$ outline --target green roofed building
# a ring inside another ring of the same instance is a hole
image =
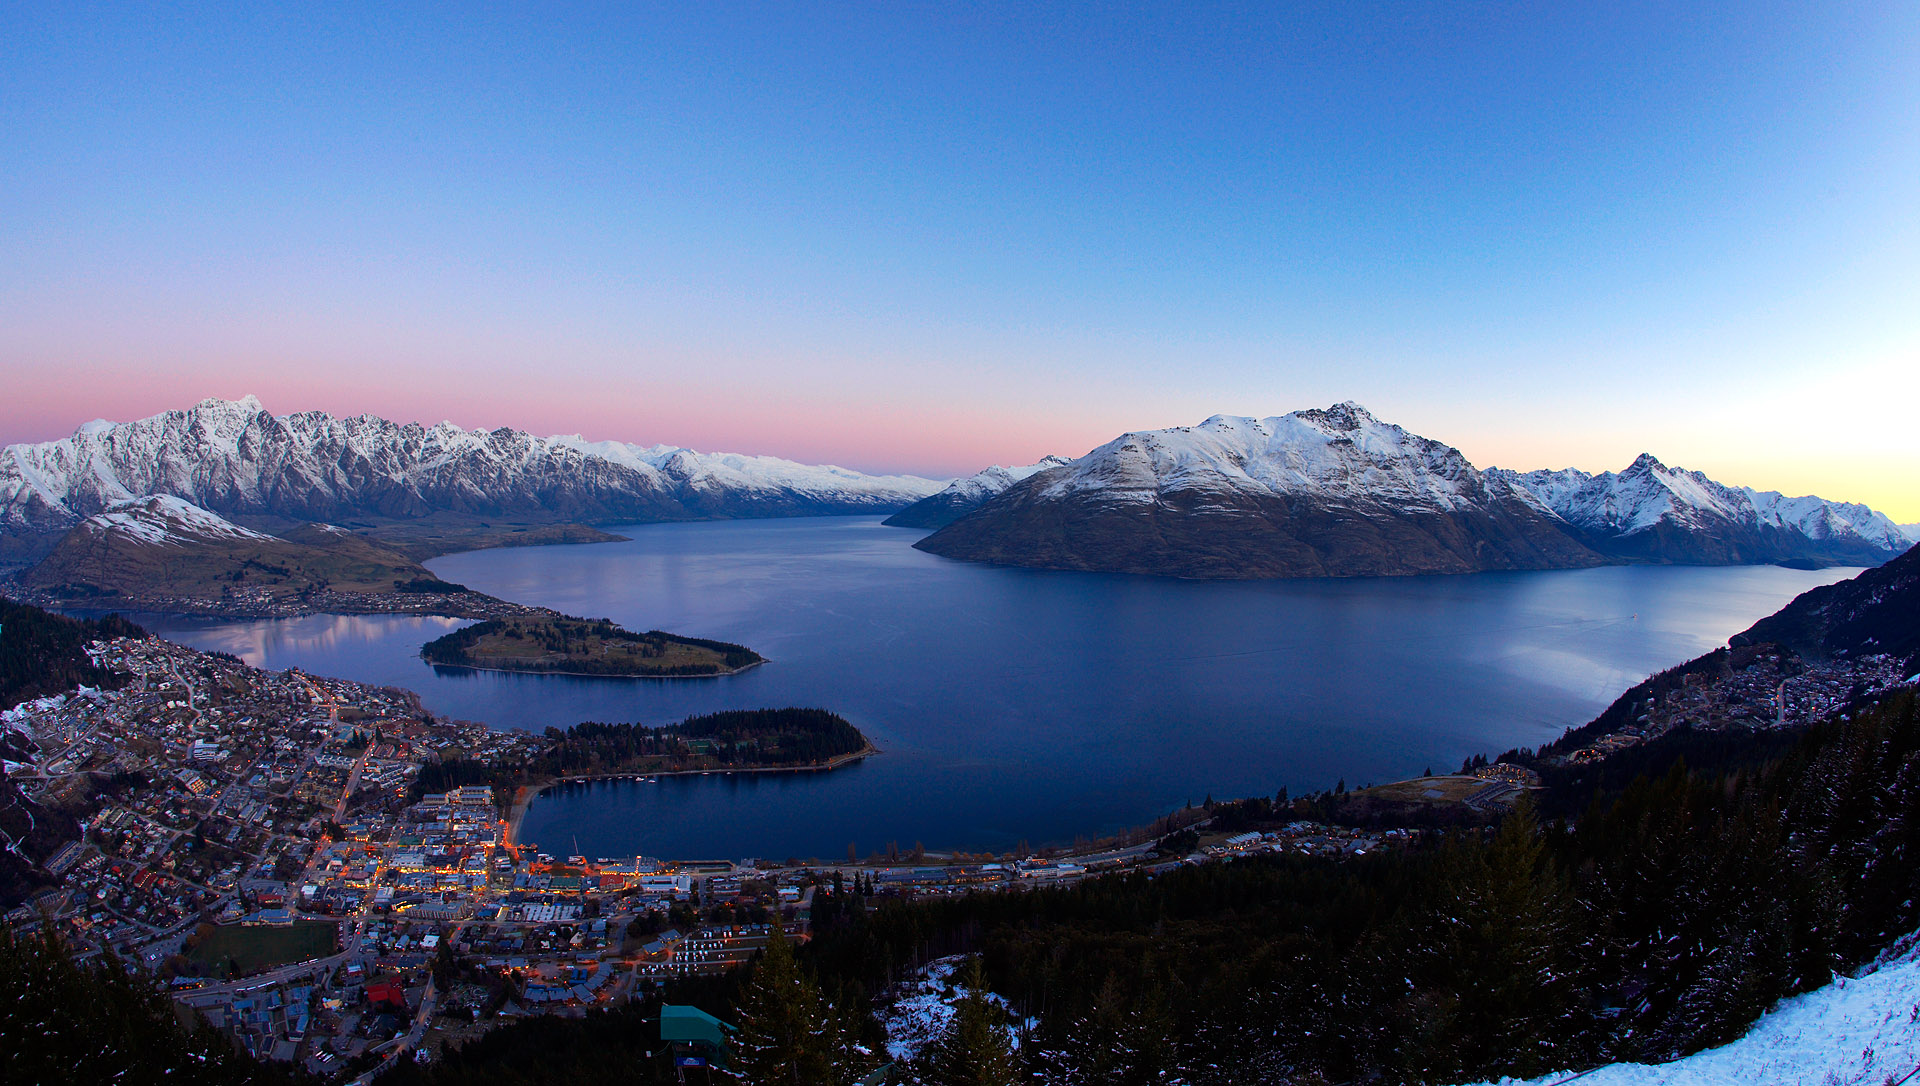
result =
[[[659,1022],[661,1039],[669,1045],[678,1066],[703,1066],[726,1067],[728,1033],[736,1028],[692,1006],[667,1005],[662,1008]]]

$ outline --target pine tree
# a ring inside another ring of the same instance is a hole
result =
[[[734,1040],[735,1055],[733,1063],[743,1080],[758,1086],[815,1086],[833,1081],[831,1019],[812,980],[802,974],[779,924],[771,925],[768,946],[756,965],[736,1010],[740,1026]]]
[[[955,1016],[930,1053],[930,1070],[926,1081],[935,1086],[1011,1086],[1018,1081],[1017,1062],[1008,1036],[1006,1013],[989,999],[979,958],[970,958],[963,980],[965,994],[955,1006]]]

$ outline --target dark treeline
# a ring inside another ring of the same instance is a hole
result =
[[[432,577],[395,580],[395,591],[403,593],[449,595],[460,594],[470,591],[464,584],[444,581]]]
[[[867,740],[846,718],[819,708],[782,708],[726,711],[691,717],[677,724],[657,728],[628,723],[583,723],[564,730],[549,728],[545,734],[550,743],[533,765],[538,773],[556,777],[628,770],[656,760],[691,761],[718,766],[787,766],[815,764],[863,749]]]
[[[1695,773],[1678,757],[1590,800],[1579,821],[1539,824],[1524,810],[1496,829],[1453,833],[1423,847],[1346,861],[1274,857],[1089,881],[1071,889],[858,908],[816,894],[813,959],[822,975],[876,984],[940,954],[982,951],[993,988],[1042,1021],[1034,1046],[1050,1081],[1150,1082],[1173,1072],[1192,1082],[1386,1081],[1434,1082],[1542,1072],[1617,1059],[1661,1060],[1734,1038],[1776,998],[1824,984],[1835,970],[1857,966],[1920,921],[1920,723],[1910,691],[1853,720],[1817,727],[1769,765]]]
[[[738,972],[714,978],[690,977],[676,980],[667,992],[608,1009],[590,1011],[580,1018],[536,1017],[507,1028],[494,1030],[423,1067],[406,1061],[379,1078],[385,1086],[422,1086],[439,1083],[459,1083],[468,1086],[525,1086],[538,1083],[593,1083],[613,1086],[682,1082],[659,1035],[658,1014],[665,1001],[696,1005],[731,1022],[727,1016],[738,1001],[744,976]]]
[[[150,978],[109,959],[77,964],[57,939],[40,935],[19,935],[0,924],[0,1059],[7,1081],[15,1083],[187,1082],[212,1086],[231,1083],[273,1084],[309,1081],[283,1066],[266,1065],[239,1052],[228,1037],[205,1026],[189,1031],[177,1021],[170,1000],[154,988]]]
[[[937,956],[979,953],[990,986],[1040,1023],[1021,1050],[1026,1080],[1065,1083],[1443,1082],[1580,1067],[1617,1059],[1662,1060],[1736,1038],[1774,999],[1822,985],[1920,924],[1920,706],[1909,690],[1754,755],[1719,756],[1696,736],[1648,745],[1638,768],[1549,781],[1549,801],[1581,810],[1578,819],[1539,819],[1525,807],[1497,826],[1437,834],[1421,845],[1346,860],[1273,856],[1087,881],[1071,888],[910,902],[866,899],[860,880],[815,893],[812,943],[798,953],[802,973],[834,1014],[858,1013],[872,992]],[[506,1028],[483,1041],[494,1054],[525,1050],[564,1051],[563,1064],[584,1066],[611,1020]],[[430,1082],[556,1082],[531,1054],[508,1068],[479,1061],[477,1051],[425,1072]],[[753,1007],[713,987],[668,994],[734,1021]],[[626,1081],[651,1081],[655,1072],[621,1062]],[[1299,805],[1260,800],[1271,818]],[[639,1018],[621,1052],[644,1044]],[[940,1082],[937,1067],[910,1072]],[[1688,749],[1712,765],[1689,767]]]
[[[61,693],[79,685],[114,687],[121,682],[113,673],[90,664],[83,647],[91,640],[146,636],[145,631],[118,614],[80,620],[65,617],[31,606],[0,599],[0,707],[10,707],[21,701]]]
[[[433,664],[469,667],[511,666],[512,670],[531,672],[552,671],[586,674],[627,675],[636,673],[631,656],[658,658],[675,644],[709,650],[722,656],[722,663],[694,663],[644,669],[644,675],[691,676],[714,674],[763,662],[760,656],[744,646],[713,640],[685,637],[656,630],[641,633],[625,630],[607,619],[555,618],[486,620],[450,633],[423,646],[421,656]],[[473,648],[493,636],[527,644],[527,659],[474,655]],[[586,655],[595,640],[629,645],[631,652],[607,656]],[[550,654],[566,657],[553,660],[534,659]]]
[[[492,784],[504,805],[520,784],[559,777],[642,771],[667,771],[673,768],[780,767],[815,765],[862,750],[868,743],[862,733],[843,717],[822,709],[791,708],[738,710],[695,716],[673,725],[655,728],[637,724],[586,722],[564,730],[547,728],[544,748],[531,760],[506,767],[461,758],[425,765],[411,788],[411,798],[467,784]]]

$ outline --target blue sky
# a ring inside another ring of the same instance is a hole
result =
[[[5,5],[0,103],[0,367],[16,391],[0,409],[0,441],[55,437],[92,416],[124,417],[252,390],[279,412],[310,407],[750,451],[938,474],[1086,449],[1125,429],[1192,423],[1214,412],[1270,414],[1352,398],[1485,464],[1619,468],[1643,449],[1736,483],[1869,501],[1905,520],[1920,520],[1920,446],[1909,421],[1920,354],[1920,11],[1915,5],[1348,5],[547,5],[485,9],[263,4],[195,10]]]

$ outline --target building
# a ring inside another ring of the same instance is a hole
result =
[[[725,1067],[728,1047],[728,1034],[734,1027],[694,1007],[679,1005],[667,1005],[662,1008],[659,1022],[661,1038],[673,1051],[676,1067]]]

